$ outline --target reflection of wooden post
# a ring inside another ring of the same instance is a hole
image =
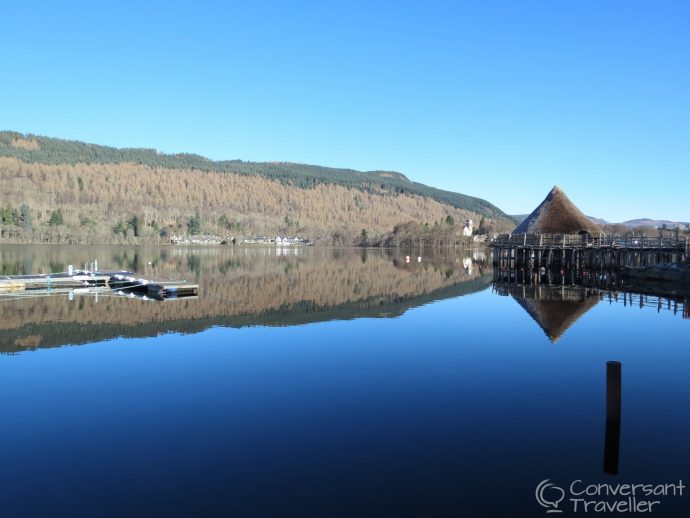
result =
[[[604,465],[604,472],[611,474],[618,474],[620,439],[621,415],[621,384],[622,378],[621,367],[621,363],[616,361],[608,361],[606,368],[606,417],[605,440]]]

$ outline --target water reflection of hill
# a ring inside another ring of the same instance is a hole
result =
[[[426,258],[420,263],[378,251],[326,250],[274,250],[210,249],[197,252],[186,249],[139,248],[124,252],[116,250],[118,257],[98,258],[100,264],[133,269],[154,277],[181,277],[199,282],[202,290],[198,299],[160,303],[107,296],[78,295],[70,302],[65,295],[15,301],[5,301],[0,304],[0,350],[5,352],[98,341],[120,336],[131,337],[150,336],[167,332],[194,333],[212,326],[293,325],[329,320],[365,317],[395,317],[416,306],[435,300],[471,293],[487,287],[491,280],[489,267],[481,263],[469,263],[460,256]],[[70,258],[32,257],[24,251],[23,262],[30,262],[34,271],[51,262],[80,262]],[[12,264],[11,258],[3,257],[5,264]]]

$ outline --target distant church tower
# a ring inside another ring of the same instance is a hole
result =
[[[467,219],[465,223],[465,225],[463,229],[463,235],[466,236],[471,236],[473,232],[473,220],[469,219]]]

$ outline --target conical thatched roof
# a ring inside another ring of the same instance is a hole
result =
[[[584,231],[593,235],[601,233],[601,229],[576,207],[559,187],[555,186],[540,205],[514,230],[512,234],[522,234],[526,233],[535,234],[575,234]]]
[[[553,344],[557,342],[567,329],[599,302],[600,298],[596,294],[584,287],[560,287],[532,286],[528,287],[516,286],[510,286],[509,293],[526,311],[543,330]]]

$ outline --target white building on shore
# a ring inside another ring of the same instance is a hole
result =
[[[463,232],[463,236],[471,236],[473,233],[473,220],[469,219],[467,219],[465,223],[465,225],[462,232]]]

